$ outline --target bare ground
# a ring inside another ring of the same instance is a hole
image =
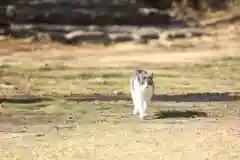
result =
[[[121,44],[105,48],[101,46],[72,47],[49,43],[34,43],[28,39],[24,40],[4,39],[0,42],[1,50],[1,98],[0,119],[1,123],[0,132],[1,136],[0,155],[6,159],[139,159],[233,159],[240,159],[240,123],[239,92],[240,86],[239,82],[240,78],[239,36],[238,24],[225,28],[216,30],[220,35],[213,38],[206,37],[182,41],[154,43],[147,45]],[[151,70],[155,73],[156,83],[156,94],[149,110],[149,116],[144,122],[135,117],[131,115],[132,105],[128,95],[128,78],[135,67]],[[46,98],[31,98],[32,94]]]

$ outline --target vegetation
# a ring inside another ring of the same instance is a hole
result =
[[[188,7],[195,9],[193,10],[202,11],[208,9],[214,10],[218,10],[227,9],[229,6],[234,5],[239,5],[240,0],[220,0],[222,1],[216,0],[144,0],[143,2],[148,6],[161,9],[168,9],[172,7],[172,4],[176,4],[180,6],[185,8]],[[0,5],[13,4],[21,2],[29,3],[27,1],[17,0],[1,0]],[[56,3],[58,3],[57,0]]]
[[[6,97],[2,101],[0,110],[1,134],[0,154],[6,159],[31,159],[56,159],[60,160],[69,159],[87,159],[91,160],[98,159],[143,159],[147,158],[156,159],[163,157],[167,159],[174,159],[194,157],[198,160],[207,159],[213,159],[217,157],[225,157],[230,160],[239,160],[239,142],[237,126],[240,122],[235,119],[240,118],[239,101],[240,96],[238,92],[240,88],[240,61],[239,57],[227,57],[202,63],[186,64],[166,64],[154,63],[155,56],[150,63],[137,63],[131,64],[118,62],[118,67],[109,67],[107,63],[100,64],[99,57],[89,59],[81,56],[71,57],[70,55],[73,50],[69,49],[64,60],[57,56],[47,57],[41,60],[44,54],[48,56],[54,53],[60,53],[62,50],[52,51],[32,52],[26,56],[9,57],[3,60],[1,66],[1,92]],[[149,118],[143,121],[132,115],[132,101],[124,100],[114,101],[97,98],[100,93],[112,96],[117,95],[129,94],[129,77],[133,69],[140,66],[144,66],[155,73],[156,93],[159,99],[151,103],[149,110]],[[31,101],[20,101],[18,94],[27,96],[36,93],[44,95],[51,99]],[[119,59],[124,53],[115,54],[115,61]],[[151,52],[144,59],[151,59]],[[163,59],[163,54],[158,53],[160,59]],[[135,54],[135,60],[140,54]],[[98,49],[96,56],[100,54]],[[200,53],[190,53],[191,55]],[[68,99],[70,95],[72,100]],[[92,96],[92,100],[88,101]]]
[[[168,0],[170,1],[164,0],[144,0],[144,2],[148,5],[158,8],[165,9],[171,8],[173,3],[174,3],[180,6],[185,8],[188,7],[192,8],[195,10],[199,11],[203,11],[207,9],[216,10],[226,9],[231,5],[235,4],[239,4],[239,0],[220,0],[222,1],[216,0]]]

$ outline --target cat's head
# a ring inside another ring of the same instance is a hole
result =
[[[138,69],[137,71],[139,78],[139,83],[142,85],[146,84],[146,87],[154,85],[153,84],[153,73],[152,72],[148,72],[144,70]]]

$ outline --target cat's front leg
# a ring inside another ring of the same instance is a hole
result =
[[[136,103],[134,104],[133,115],[134,115],[138,114],[139,110],[138,112],[138,107]]]
[[[138,108],[139,106],[138,110],[139,108],[139,113],[140,119],[144,119],[145,115],[144,106],[144,102],[142,98],[140,98],[138,102]]]
[[[147,114],[148,102],[147,101],[143,101],[143,110],[144,114],[143,112],[144,116],[145,116],[149,115]]]
[[[138,112],[138,107],[137,104],[138,106],[137,102],[137,98],[135,94],[135,93],[132,92],[132,98],[134,107],[133,111],[133,115],[136,115]]]

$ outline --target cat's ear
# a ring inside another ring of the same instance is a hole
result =
[[[153,72],[150,72],[149,76],[150,74],[150,77],[153,77]]]

